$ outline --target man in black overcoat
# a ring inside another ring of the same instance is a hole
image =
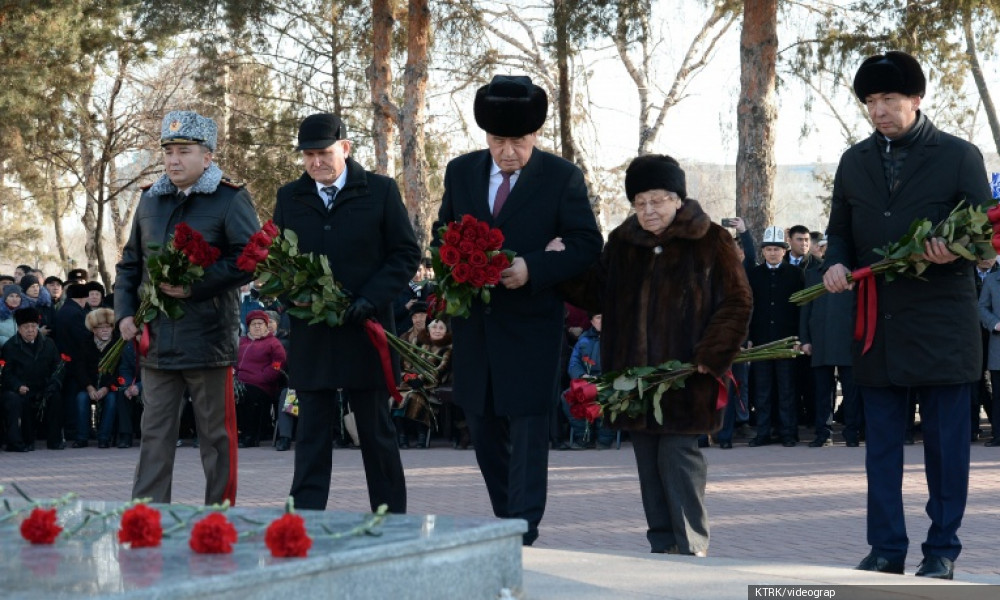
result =
[[[549,417],[558,398],[564,305],[554,288],[557,283],[576,275],[596,260],[603,245],[580,169],[561,158],[536,148],[537,134],[547,115],[547,95],[524,76],[498,76],[477,91],[474,108],[476,123],[485,131],[488,148],[453,159],[446,168],[444,197],[434,230],[467,214],[503,230],[505,248],[518,254],[509,269],[505,270],[489,304],[473,301],[470,317],[454,319],[453,396],[466,415],[481,472],[484,478],[496,517],[526,519],[529,529],[522,540],[529,546],[536,539],[546,500]],[[545,252],[546,243],[560,237],[566,249],[562,252]]]
[[[957,533],[966,507],[970,466],[969,407],[982,364],[973,262],[957,257],[938,239],[927,241],[924,257],[930,264],[920,279],[900,278],[889,283],[876,277],[877,314],[853,349],[854,375],[863,403],[866,422],[866,467],[868,478],[868,540],[872,550],[857,568],[903,574],[908,547],[902,492],[905,432],[910,396],[916,393],[920,407],[929,498],[926,511],[931,520],[917,576],[952,579],[953,563],[962,549]],[[835,177],[828,236],[824,283],[831,293],[848,290],[846,275],[850,269],[867,266],[882,258],[875,250],[904,236],[916,218],[940,223],[961,201],[974,206],[993,202],[981,152],[974,145],[938,130],[919,109],[927,84],[919,63],[909,54],[893,51],[866,59],[853,80],[856,96],[866,104],[876,132],[844,152]],[[868,333],[875,334],[866,351]]]
[[[384,503],[393,513],[406,513],[406,493],[404,475],[388,404],[389,394],[377,352],[363,330],[363,322],[375,317],[387,331],[394,332],[392,302],[406,288],[420,261],[420,249],[394,179],[367,171],[350,157],[351,143],[346,137],[346,127],[336,115],[321,113],[308,116],[300,125],[298,140],[306,172],[297,180],[279,188],[273,220],[278,227],[296,232],[300,251],[326,255],[336,280],[354,297],[345,315],[345,323],[335,328],[290,317],[289,386],[297,391],[299,402],[299,415],[295,449],[295,466],[291,492],[297,508],[326,509],[331,478],[334,422],[339,416],[336,390],[343,389],[355,415],[372,511]]]

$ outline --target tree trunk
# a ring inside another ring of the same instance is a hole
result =
[[[569,73],[569,62],[570,48],[568,27],[569,9],[567,5],[568,0],[554,0],[553,18],[555,33],[555,47],[558,75],[558,83],[559,87],[557,91],[558,117],[562,157],[571,162],[575,162],[575,143],[573,137],[571,108],[573,95]]]
[[[390,59],[392,30],[394,25],[394,19],[390,0],[372,0],[372,61],[369,66],[367,74],[369,78],[374,112],[372,134],[375,159],[375,171],[385,175],[389,175],[389,149],[392,145],[393,131],[396,121],[396,108],[393,103],[391,94],[392,76]]]
[[[995,106],[992,100],[986,80],[978,57],[975,36],[972,26],[972,10],[967,6],[962,9],[962,25],[967,45],[966,51],[969,61],[971,71],[983,105],[990,127],[996,150],[1000,153],[1000,125]]]
[[[737,214],[745,220],[758,239],[764,228],[771,225],[774,213],[772,203],[776,168],[774,154],[774,126],[776,119],[775,96],[777,36],[777,0],[747,0],[744,5],[744,17],[740,43],[741,75],[741,92],[737,110],[738,148],[736,167]]]
[[[404,102],[401,113],[401,138],[405,204],[410,215],[419,244],[424,247],[429,240],[428,225],[429,221],[429,193],[426,175],[428,169],[426,160],[424,131],[425,117],[425,103],[428,73],[428,51],[430,32],[430,17],[429,0],[409,0],[407,60],[404,77]]]

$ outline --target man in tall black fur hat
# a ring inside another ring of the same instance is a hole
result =
[[[868,541],[872,550],[857,569],[903,574],[908,547],[902,496],[903,446],[910,401],[915,395],[920,405],[929,496],[927,511],[932,523],[921,549],[924,556],[915,575],[952,579],[954,562],[962,548],[957,535],[967,501],[970,464],[969,431],[971,397],[982,365],[973,263],[955,256],[940,238],[926,242],[924,257],[930,264],[919,279],[899,278],[889,283],[880,278],[873,279],[878,304],[859,312],[858,319],[871,312],[875,317],[863,322],[853,348],[853,373],[864,407],[866,426],[866,467],[868,478]],[[876,130],[870,137],[848,149],[841,158],[834,182],[824,283],[831,293],[850,289],[846,277],[850,269],[868,266],[881,259],[876,250],[904,236],[916,218],[939,223],[961,202],[977,205],[993,202],[981,152],[974,145],[938,130],[920,109],[927,83],[917,59],[903,52],[893,51],[864,60],[853,83],[858,99],[865,103]]]
[[[553,288],[560,282],[576,275],[598,258],[602,243],[581,170],[558,156],[537,149],[538,134],[547,116],[547,95],[526,76],[498,76],[477,91],[473,109],[477,124],[486,132],[487,149],[460,156],[449,163],[445,177],[445,190],[435,230],[468,214],[503,231],[505,248],[517,253],[510,268],[502,272],[501,284],[494,289],[490,305],[473,300],[470,317],[453,319],[454,350],[454,398],[466,415],[477,457],[496,517],[526,519],[529,527],[522,540],[529,546],[536,539],[546,500],[549,419],[558,397],[563,324],[563,303]],[[546,244],[559,237],[566,249],[561,252],[545,252]]]

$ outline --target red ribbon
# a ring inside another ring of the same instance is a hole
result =
[[[397,405],[402,403],[402,397],[396,386],[393,374],[389,353],[388,343],[384,329],[382,325],[376,321],[368,319],[364,323],[364,328],[372,344],[378,352],[387,388]]]
[[[140,334],[137,343],[137,348],[138,354],[144,357],[147,356],[151,341],[150,336],[149,325],[147,324],[142,326]]]
[[[719,385],[716,403],[716,410],[723,410],[728,404],[728,383],[723,379],[726,378],[736,384],[736,381],[733,376],[731,370],[725,373],[724,378],[717,377],[715,378]]]
[[[857,305],[857,310],[854,334],[854,340],[859,341],[864,340],[862,354],[867,353],[872,346],[877,322],[877,296],[873,272],[870,267],[864,267],[851,272],[852,281],[858,282]]]

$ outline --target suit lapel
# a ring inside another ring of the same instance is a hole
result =
[[[529,202],[532,190],[538,191],[543,172],[542,162],[539,150],[533,148],[531,157],[528,162],[523,168],[505,203],[496,219],[496,225],[501,226],[511,215],[519,210]]]
[[[492,216],[489,204],[489,181],[492,162],[492,158],[488,151],[484,150],[474,163],[472,168],[468,175],[468,188],[472,197],[466,199],[465,207],[472,216],[481,221],[492,222]],[[460,219],[462,215],[456,213],[456,219]]]
[[[298,181],[293,193],[292,199],[303,204],[323,215],[327,214],[325,202],[319,195],[314,180],[305,173]]]
[[[861,160],[863,164],[863,169],[870,179],[873,189],[878,191],[878,197],[879,206],[885,207],[888,203],[889,197],[889,193],[878,145],[875,141],[876,132],[869,138],[868,142],[862,149]]]

